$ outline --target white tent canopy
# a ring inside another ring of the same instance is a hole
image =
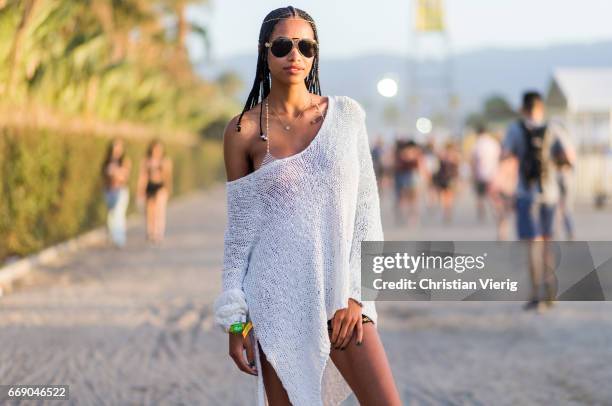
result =
[[[561,68],[554,71],[552,81],[548,93],[548,103],[551,107],[566,109],[570,112],[575,113],[610,113],[612,110],[612,68]]]

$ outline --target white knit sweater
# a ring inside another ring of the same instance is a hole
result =
[[[326,116],[317,135],[305,150],[289,157],[277,159],[238,179],[226,182],[228,218],[224,239],[223,291],[215,301],[216,324],[225,332],[233,322],[251,320],[253,324],[253,339],[258,340],[268,360],[274,368],[289,396],[291,403],[296,406],[339,405],[352,392],[329,357],[330,349],[327,320],[332,319],[337,310],[348,306],[348,297],[361,301],[361,240],[383,241],[384,237],[381,221],[379,197],[365,123],[365,111],[355,100],[345,96],[330,96]],[[256,342],[253,341],[256,356],[259,406],[267,405]],[[377,328],[377,313],[374,301],[364,301],[362,312],[370,317]]]

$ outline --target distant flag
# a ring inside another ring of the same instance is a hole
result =
[[[445,31],[444,12],[444,7],[443,0],[416,0],[416,15],[415,28],[417,32],[441,32]]]

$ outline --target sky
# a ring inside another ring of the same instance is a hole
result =
[[[292,2],[273,0],[210,0],[210,6],[192,6],[189,10],[189,18],[205,24],[210,32],[213,59],[221,59],[231,56],[255,53],[259,29],[266,14],[275,8],[292,5],[308,12],[316,22],[321,46],[321,55],[330,58],[341,58],[373,53],[389,53],[407,55],[414,44],[410,31],[412,12],[409,0],[296,0]],[[612,25],[609,21],[612,14],[612,0],[446,0],[446,20],[450,48],[456,53],[486,48],[537,47],[567,43],[585,43],[612,39]],[[192,39],[189,44],[193,56],[197,59],[201,53],[201,42]]]

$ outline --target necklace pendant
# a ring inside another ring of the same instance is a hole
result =
[[[265,141],[269,138],[268,137],[266,133],[262,133],[260,136],[261,139]]]
[[[287,125],[284,127],[286,131],[290,131],[290,129],[291,129],[289,125]]]

